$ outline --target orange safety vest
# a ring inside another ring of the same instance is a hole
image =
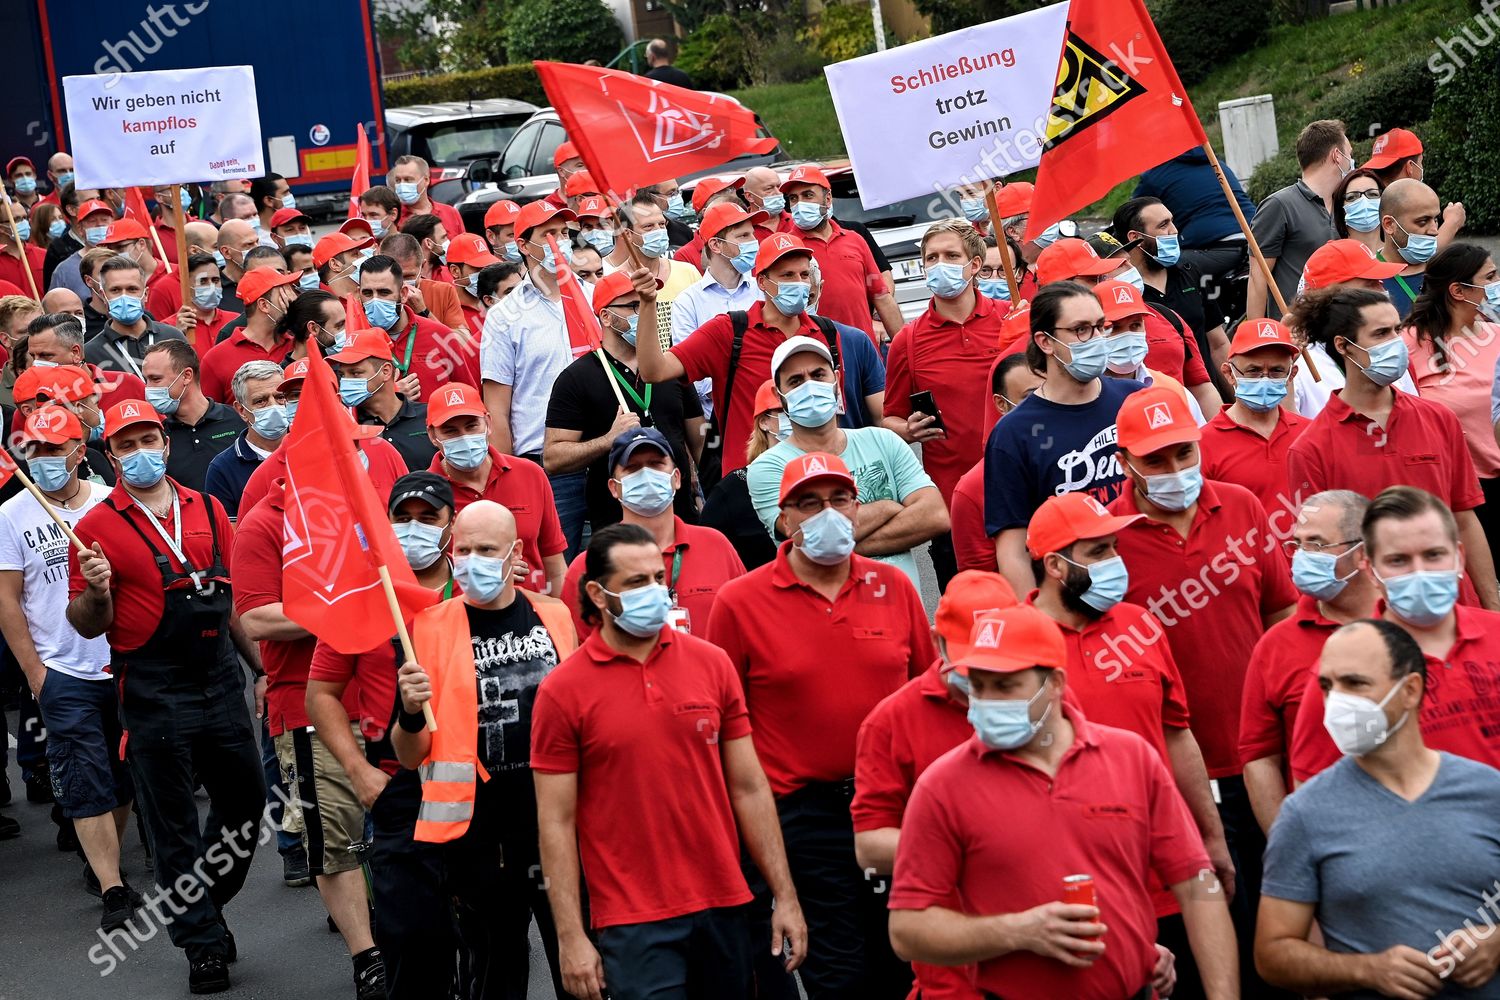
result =
[[[419,612],[413,626],[414,653],[431,678],[433,690],[431,706],[439,728],[432,734],[429,753],[418,769],[422,787],[422,800],[413,837],[418,842],[441,843],[459,839],[467,830],[473,815],[476,793],[476,778],[489,779],[478,758],[478,703],[475,665],[465,603],[459,596]],[[577,642],[570,614],[562,601],[517,588],[516,593],[531,602],[557,650],[560,662],[575,650]]]

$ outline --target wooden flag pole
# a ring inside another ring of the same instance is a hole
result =
[[[16,228],[14,207],[10,197],[4,186],[0,183],[0,196],[3,196],[10,228],[11,237],[16,241],[20,256],[21,268],[25,275],[31,291],[32,298],[40,303],[42,297],[38,290],[35,277],[29,265],[26,242],[19,239]]]
[[[621,412],[627,412],[629,408],[617,380],[612,376],[609,360],[601,345],[594,352],[602,367],[607,381],[611,386]],[[569,268],[568,264],[562,260],[555,237],[549,235],[548,239],[559,269]],[[632,258],[638,266],[642,266],[635,255],[634,248],[627,239],[626,244]]]
[[[377,570],[386,599],[394,621],[405,662],[416,662],[416,657],[389,571],[385,563],[379,563]],[[422,712],[429,732],[437,732],[438,726],[429,702],[422,704]]]
[[[189,270],[187,266],[187,255],[185,229],[185,208],[182,203],[182,186],[174,183],[172,200],[174,205],[175,229],[174,233],[178,263],[178,274],[183,306],[192,306]],[[196,325],[190,330],[185,332],[188,345],[195,345]]]
[[[1284,317],[1290,310],[1273,277],[1272,272],[1258,244],[1210,142],[1204,142],[1201,147],[1204,151],[1229,205],[1232,210],[1245,237],[1256,264],[1263,274],[1269,290]],[[1321,382],[1321,376],[1305,345],[1300,348],[1300,355],[1314,381]]]
[[[1010,252],[1008,240],[1004,232],[997,202],[997,197],[992,183],[986,191],[985,198],[992,229],[1001,258],[1005,277],[1013,306],[1020,304],[1019,286]]]
[[[72,529],[61,517],[51,503],[25,472],[18,462],[14,474],[28,492],[35,498],[49,516],[65,534],[79,552],[86,552],[90,550],[83,544]]]

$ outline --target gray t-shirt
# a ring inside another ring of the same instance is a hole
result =
[[[1466,921],[1482,935],[1500,924],[1500,894],[1500,770],[1444,752],[1433,783],[1415,802],[1408,802],[1386,788],[1347,756],[1288,796],[1271,830],[1264,862],[1263,894],[1313,905],[1328,948],[1336,953],[1373,954],[1402,943],[1430,955],[1447,933],[1465,930]],[[1450,983],[1438,997],[1500,998],[1499,976],[1478,990],[1463,991]],[[1441,976],[1451,970],[1449,960],[1432,959],[1434,972]],[[1353,998],[1379,997],[1372,990],[1338,995]]]
[[[1252,231],[1265,256],[1277,260],[1272,270],[1273,278],[1289,305],[1295,297],[1305,265],[1312,253],[1326,243],[1337,238],[1337,233],[1324,200],[1299,179],[1295,184],[1283,188],[1269,195],[1258,207],[1252,226]],[[1279,319],[1279,309],[1268,291],[1266,316]]]

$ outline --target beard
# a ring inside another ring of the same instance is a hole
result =
[[[1060,598],[1065,608],[1092,621],[1096,621],[1102,617],[1103,613],[1082,600],[1082,596],[1091,587],[1091,578],[1086,568],[1069,565],[1067,575],[1062,583]]]

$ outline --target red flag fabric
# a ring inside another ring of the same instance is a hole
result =
[[[378,573],[381,564],[388,568],[405,618],[436,602],[436,594],[418,585],[390,526],[384,507],[357,457],[355,424],[335,393],[333,374],[314,343],[309,342],[307,375],[293,427],[287,439],[285,509],[283,536],[283,594],[285,615],[346,655],[364,652],[389,640],[396,630]]]
[[[125,189],[124,206],[125,217],[133,219],[148,229],[153,226],[154,222],[146,206],[142,192],[139,187],[129,187]],[[163,206],[163,214],[167,214],[169,210],[167,206]]]
[[[600,348],[602,344],[602,335],[599,324],[580,282],[567,264],[563,262],[555,237],[549,234],[548,240],[552,250],[554,260],[558,261],[557,278],[572,355],[575,359]]]
[[[533,63],[544,88],[593,179],[608,193],[622,200],[625,191],[716,166],[747,152],[765,153],[777,147],[775,138],[759,135],[753,112],[727,97],[688,90],[618,70],[542,61]]]
[[[372,170],[372,158],[371,149],[367,133],[362,122],[357,127],[357,146],[356,161],[351,181],[351,191],[348,218],[356,218],[360,216],[359,197],[369,189]]]
[[[1117,184],[1208,140],[1142,0],[1072,0],[1053,102],[1049,114],[1026,234],[1028,240],[1073,212],[1100,199]]]

